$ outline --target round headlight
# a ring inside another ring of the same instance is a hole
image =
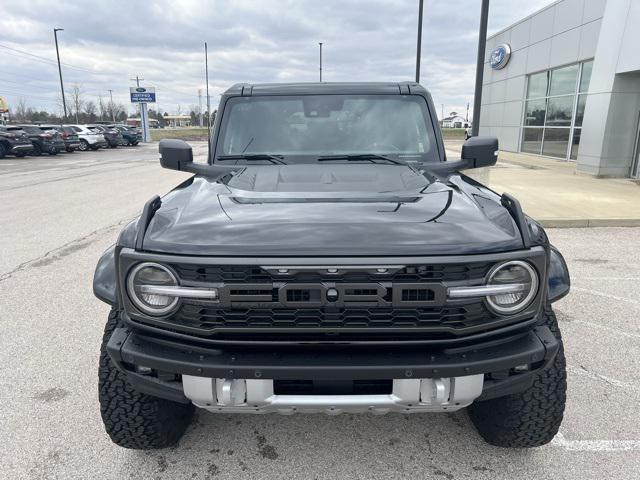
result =
[[[525,308],[536,295],[538,288],[538,276],[535,270],[529,263],[521,261],[510,261],[495,266],[489,273],[486,282],[488,286],[513,285],[521,286],[516,291],[487,296],[486,300],[491,309],[500,314],[513,314]]]
[[[178,280],[176,275],[166,266],[149,262],[145,262],[136,266],[130,271],[127,281],[127,290],[130,298],[137,308],[148,315],[161,316],[165,315],[174,309],[178,303],[178,297],[157,293],[162,290],[154,287],[174,287],[178,285]]]

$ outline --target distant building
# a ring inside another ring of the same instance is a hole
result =
[[[442,119],[441,124],[442,128],[469,128],[470,124],[464,117],[460,116],[455,112],[451,112],[449,116]]]
[[[189,127],[191,124],[191,115],[162,115],[166,125],[170,127]]]
[[[3,97],[0,97],[0,124],[5,124],[8,122],[9,116],[9,108],[8,104]]]
[[[482,105],[478,133],[498,137],[501,150],[527,153],[576,162],[576,170],[599,176],[630,177],[640,178],[640,55],[637,48],[640,43],[640,0],[559,0],[488,38],[482,90]]]
[[[125,121],[127,125],[133,127],[141,127],[141,119],[139,118],[129,118]],[[155,119],[149,119],[148,121],[150,129],[151,128],[159,128],[159,121]]]

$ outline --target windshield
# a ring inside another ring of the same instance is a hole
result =
[[[236,97],[229,99],[225,106],[216,152],[217,161],[226,156],[253,155],[276,155],[289,163],[310,158],[314,160],[327,156],[376,154],[408,161],[439,161],[434,135],[425,99],[419,96],[383,95],[307,95],[293,96]]]

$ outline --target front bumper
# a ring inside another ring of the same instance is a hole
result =
[[[30,141],[29,143],[19,144],[13,144],[8,152],[12,154],[26,153],[31,152],[34,148],[32,143]]]
[[[224,349],[197,346],[162,337],[149,336],[126,327],[116,328],[108,341],[107,350],[112,360],[127,376],[129,382],[140,391],[174,401],[194,403],[211,411],[261,413],[276,411],[282,413],[325,411],[331,413],[369,411],[380,413],[391,411],[412,412],[453,410],[466,406],[474,400],[490,399],[523,390],[532,384],[536,374],[552,361],[559,348],[558,341],[547,327],[540,326],[509,336],[452,348],[370,349],[311,348],[307,349],[255,350],[238,348]],[[393,380],[393,390],[380,395],[275,395],[273,388],[277,381],[313,381],[321,383],[360,381]],[[422,392],[435,392],[434,401],[428,402]]]
[[[94,146],[105,146],[107,145],[107,141],[105,140],[104,136],[100,135],[101,136],[94,136],[86,135],[88,136],[80,137],[87,141],[88,144]]]

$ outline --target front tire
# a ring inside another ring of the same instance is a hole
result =
[[[4,144],[0,144],[0,159],[2,159],[5,157],[8,150],[6,146]]]
[[[80,143],[79,150],[82,151],[86,151],[89,149],[89,145],[87,141],[83,139],[80,139]]]
[[[544,312],[544,320],[542,324],[548,327],[559,341],[559,349],[553,362],[543,371],[536,376],[532,386],[523,392],[493,399],[474,403],[468,409],[469,416],[479,433],[489,444],[501,447],[524,448],[541,446],[550,442],[558,432],[563,416],[566,400],[566,364],[562,340],[556,317],[550,305],[546,305]]]
[[[125,448],[148,450],[168,447],[177,443],[192,420],[194,405],[173,402],[144,394],[136,390],[127,382],[126,375],[116,368],[106,350],[107,343],[118,322],[118,310],[112,310],[109,315],[102,342],[99,367],[99,400],[102,418],[106,431],[114,443]]]

